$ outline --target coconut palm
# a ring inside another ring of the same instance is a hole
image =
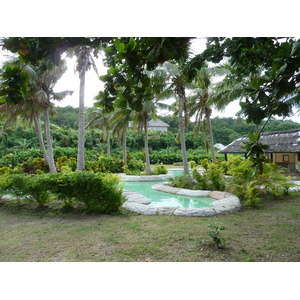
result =
[[[112,113],[105,112],[103,108],[97,107],[93,107],[86,110],[86,116],[87,122],[86,127],[89,128],[98,128],[102,129],[105,143],[106,141],[107,147],[107,155],[110,156],[111,154],[111,131],[112,129],[110,120],[112,116]]]
[[[126,140],[126,136],[127,130],[129,126],[129,122],[132,120],[133,114],[133,113],[132,109],[128,108],[119,108],[114,111],[112,116],[110,120],[112,128],[112,131],[113,135],[117,137],[119,141],[121,140],[123,156],[123,159],[126,164],[127,161],[127,148],[126,144],[127,144]]]
[[[84,153],[85,147],[85,108],[84,104],[85,82],[85,76],[87,71],[92,67],[95,71],[98,77],[99,77],[97,70],[96,65],[92,56],[91,55],[92,49],[87,46],[78,46],[68,51],[70,56],[76,55],[77,59],[76,64],[76,71],[78,72],[80,81],[79,96],[79,106],[78,129],[78,142],[77,165],[77,170],[81,171],[85,169]]]
[[[176,104],[178,112],[179,128],[180,139],[182,156],[183,161],[184,173],[185,175],[189,175],[189,168],[187,159],[187,155],[185,139],[185,129],[188,123],[187,104],[187,100],[185,90],[185,84],[184,79],[181,68],[178,64],[173,64],[168,62],[163,64],[162,68],[159,70],[164,78],[165,88],[166,97],[170,98],[170,91],[176,99]]]
[[[201,69],[197,71],[197,75],[194,80],[189,86],[191,93],[188,98],[188,108],[190,117],[195,116],[195,127],[194,132],[196,136],[198,135],[201,123],[203,123],[203,127],[207,130],[209,137],[209,141],[212,157],[212,162],[215,163],[216,161],[216,156],[214,148],[214,142],[212,129],[211,122],[211,116],[212,110],[209,104],[210,97],[213,95],[213,81],[214,77],[223,75],[228,74],[229,70],[224,67],[208,67],[207,65],[203,65]]]
[[[30,91],[26,98],[14,105],[2,104],[0,107],[0,112],[7,115],[6,126],[16,120],[17,117],[21,116],[22,118],[29,119],[30,123],[34,122],[41,150],[42,150],[44,158],[49,165],[50,172],[55,172],[56,170],[53,155],[52,139],[50,132],[50,125],[49,114],[53,107],[51,100],[61,100],[67,95],[73,93],[70,91],[66,91],[58,93],[53,92],[54,86],[67,68],[64,62],[60,65],[52,68],[48,70],[46,64],[42,61],[39,65],[35,67],[27,65],[23,65],[20,72],[26,72],[30,78]],[[40,114],[44,112],[44,126],[47,143],[48,154],[45,148],[40,121]],[[11,67],[23,64],[17,60],[13,60],[6,63],[5,66]]]
[[[145,99],[142,105],[142,109],[139,111],[133,111],[132,115],[133,123],[133,127],[137,127],[139,130],[144,131],[145,137],[145,147],[146,173],[151,175],[150,159],[148,141],[148,123],[150,118],[156,121],[157,117],[157,109],[169,109],[169,105],[165,104],[160,100],[169,98],[172,94],[165,81],[165,74],[163,70],[157,70],[155,71],[147,72],[150,82],[150,92],[147,99]]]

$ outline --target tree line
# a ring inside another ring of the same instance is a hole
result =
[[[54,147],[60,147],[77,148],[78,142],[77,136],[78,124],[78,108],[69,107],[54,107],[54,111],[50,122],[52,141]],[[7,128],[3,128],[4,122],[0,122],[0,130],[3,130],[0,140],[0,153],[2,156],[7,154],[32,148],[38,148],[39,145],[35,130],[33,126],[24,126],[24,122],[18,120]],[[219,143],[227,145],[250,131],[254,132],[256,128],[253,124],[247,124],[244,120],[240,120],[232,118],[222,118],[216,117],[211,120],[212,127],[215,143]],[[149,138],[148,142],[150,151],[158,151],[172,147],[179,149],[179,143],[177,138],[178,128],[178,118],[173,115],[159,116],[158,118],[170,125],[167,132],[149,132]],[[87,129],[85,134],[86,138],[85,145],[85,149],[90,150],[94,150],[100,153],[107,154],[107,147],[106,132],[100,128]],[[201,130],[198,134],[198,138],[195,138],[194,128],[195,126],[194,122],[190,122],[186,130],[186,144],[187,150],[191,149],[198,150],[200,153],[207,154],[207,148],[208,138]],[[144,145],[144,134],[136,130],[128,130],[126,134],[127,148],[129,152],[143,151]],[[271,120],[267,126],[265,131],[274,131],[300,129],[300,124],[289,120]],[[116,155],[122,151],[120,144],[116,138],[112,138],[110,147],[112,154]],[[41,118],[43,128],[43,118]]]

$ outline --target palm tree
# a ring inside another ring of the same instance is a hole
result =
[[[180,66],[177,64],[173,64],[168,62],[163,64],[163,68],[160,70],[161,74],[164,74],[164,81],[166,85],[166,90],[168,90],[167,97],[170,98],[170,91],[172,91],[177,101],[178,107],[178,113],[179,129],[181,148],[183,162],[184,172],[185,175],[189,175],[189,168],[188,164],[186,147],[185,138],[185,129],[188,123],[187,104],[187,100],[185,90],[185,85],[183,75]]]
[[[87,123],[86,126],[88,128],[101,128],[103,132],[104,138],[104,140],[107,144],[107,155],[109,156],[111,155],[110,151],[111,147],[110,143],[111,139],[111,122],[110,120],[112,116],[112,113],[108,113],[104,111],[105,110],[99,107],[93,107],[86,110]]]
[[[74,48],[69,51],[69,56],[75,54],[77,58],[76,67],[76,71],[78,72],[80,81],[79,96],[79,106],[78,129],[78,143],[77,166],[77,170],[81,171],[85,169],[85,163],[84,159],[85,157],[84,153],[85,147],[85,108],[84,103],[85,81],[85,77],[86,73],[90,68],[92,66],[99,77],[94,59],[92,58],[91,53],[92,49],[87,46],[79,46]]]
[[[214,148],[214,142],[212,129],[211,122],[211,116],[212,110],[209,104],[210,97],[213,93],[213,78],[216,76],[220,76],[228,73],[228,69],[221,67],[216,67],[210,68],[205,64],[201,69],[197,71],[197,75],[194,80],[189,87],[192,89],[191,94],[188,98],[188,108],[190,117],[195,116],[195,127],[194,132],[197,137],[199,131],[201,122],[205,120],[204,125],[204,129],[206,126],[209,137],[210,146],[212,157],[212,162],[215,163],[216,161],[216,156]]]
[[[148,138],[148,123],[150,118],[156,120],[157,118],[157,108],[165,109],[169,109],[169,105],[162,103],[160,100],[168,98],[171,96],[171,92],[166,85],[165,80],[165,73],[160,70],[155,70],[157,71],[146,72],[150,80],[150,87],[151,91],[148,95],[148,99],[143,102],[141,111],[133,111],[132,117],[133,121],[133,127],[137,126],[140,131],[144,130],[145,136],[145,142],[144,142],[146,166],[146,173],[151,175],[150,157],[149,153]]]
[[[66,91],[58,93],[53,92],[53,88],[66,69],[66,65],[63,61],[61,65],[52,68],[48,70],[45,62],[42,61],[37,67],[26,65],[21,67],[21,72],[26,72],[30,78],[30,91],[27,97],[22,101],[14,105],[2,104],[0,107],[0,111],[7,116],[6,124],[7,125],[16,120],[18,116],[29,119],[30,123],[34,122],[41,150],[42,150],[44,158],[49,165],[50,172],[56,172],[56,169],[53,156],[52,138],[50,132],[50,125],[49,114],[53,106],[50,100],[61,100],[67,95],[73,93],[72,91]],[[48,154],[45,148],[40,121],[40,113],[44,112],[44,126],[47,143]],[[9,66],[14,66],[22,64],[19,60],[11,60],[4,65]]]
[[[126,139],[126,135],[128,127],[129,127],[129,123],[132,119],[134,113],[133,112],[130,108],[126,108],[122,109],[123,108],[119,108],[114,111],[110,120],[112,128],[112,132],[115,137],[116,135],[118,139],[121,140],[122,145],[123,159],[126,164],[127,162],[127,148],[126,143],[127,145]]]

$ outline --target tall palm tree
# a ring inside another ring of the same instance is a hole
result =
[[[209,104],[210,97],[213,93],[213,81],[214,77],[223,75],[228,74],[228,69],[221,67],[208,67],[207,65],[203,65],[201,69],[197,71],[197,75],[194,79],[194,81],[190,84],[189,88],[192,89],[190,96],[188,98],[188,108],[190,117],[195,116],[195,127],[194,132],[197,137],[199,131],[201,122],[205,123],[204,124],[204,129],[206,126],[209,137],[209,141],[212,157],[212,162],[215,163],[216,161],[216,156],[214,148],[214,142],[212,129],[211,122],[211,116],[212,110]]]
[[[133,111],[132,115],[133,123],[133,127],[137,126],[140,131],[144,131],[145,136],[144,145],[145,150],[146,170],[146,174],[151,174],[150,157],[149,153],[148,138],[148,123],[150,118],[156,121],[157,117],[157,112],[158,108],[163,109],[169,109],[169,105],[166,104],[160,101],[167,98],[171,97],[171,93],[170,91],[165,83],[165,73],[160,70],[155,70],[157,71],[146,72],[149,78],[150,82],[150,87],[151,91],[147,99],[145,99],[142,105],[142,109],[139,111]]]
[[[178,106],[178,113],[179,129],[181,148],[184,171],[184,175],[189,175],[189,168],[188,164],[186,147],[185,136],[185,129],[187,126],[188,122],[187,103],[187,99],[185,91],[185,84],[184,79],[180,65],[167,62],[163,64],[161,71],[164,75],[165,81],[166,86],[169,91],[172,91],[177,101]],[[168,95],[169,98],[169,92]]]
[[[72,93],[72,91],[66,91],[58,93],[53,92],[53,88],[66,69],[66,65],[63,61],[61,65],[48,69],[45,63],[42,61],[39,65],[34,67],[27,65],[23,65],[21,71],[27,73],[30,77],[30,91],[26,98],[22,101],[14,105],[2,104],[0,107],[0,111],[7,116],[6,124],[9,124],[16,120],[18,116],[29,119],[30,123],[34,122],[41,150],[42,150],[44,158],[49,165],[50,172],[56,172],[56,169],[53,156],[52,138],[50,132],[50,126],[49,113],[53,106],[50,100],[61,100],[67,95]],[[45,148],[40,121],[40,114],[44,112],[44,126],[47,143],[48,154]],[[6,63],[7,66],[13,66],[23,64],[18,60],[13,60]]]
[[[77,58],[76,65],[76,71],[78,72],[80,81],[79,96],[79,106],[78,129],[78,142],[77,165],[77,170],[81,171],[85,169],[85,163],[84,159],[85,157],[84,153],[85,147],[85,110],[84,101],[85,95],[84,97],[85,89],[85,76],[87,71],[92,67],[93,67],[96,73],[99,77],[97,70],[96,65],[92,56],[91,55],[92,49],[87,46],[78,46],[69,51],[69,55],[71,56],[75,54]]]

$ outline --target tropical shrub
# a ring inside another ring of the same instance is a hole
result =
[[[116,175],[108,174],[96,173],[84,171],[78,172],[70,172],[52,173],[31,175],[25,174],[8,174],[2,177],[0,181],[0,194],[10,194],[14,196],[24,198],[22,199],[36,203],[40,207],[44,207],[50,199],[55,202],[62,202],[62,207],[81,207],[86,213],[101,213],[112,214],[118,212],[123,200],[122,191],[118,184],[119,180]]]
[[[166,174],[168,173],[168,171],[164,165],[162,164],[156,164],[153,170],[152,169],[152,173],[153,175]]]
[[[49,172],[49,167],[48,163],[44,159],[40,157],[35,157],[37,158],[30,158],[25,162],[22,165],[22,171],[25,173],[29,174],[44,173]]]
[[[127,165],[125,165],[123,169],[126,175],[140,175],[142,171],[143,173],[145,170],[145,164],[142,160],[138,160],[136,159],[130,158],[127,163]]]
[[[182,188],[187,189],[198,189],[198,184],[197,186],[195,182],[190,176],[186,175],[181,175],[183,176],[177,176],[169,179],[169,182],[172,187]]]
[[[86,170],[96,172],[102,172],[119,173],[123,172],[123,171],[125,164],[123,160],[124,159],[109,157],[111,156],[102,155],[95,161],[91,160],[87,160],[86,163]]]
[[[55,161],[56,167],[58,172],[67,171],[75,171],[77,167],[77,162],[76,158],[72,157],[68,158],[65,154],[64,156],[57,158],[56,163]]]
[[[110,214],[118,212],[123,199],[121,188],[118,185],[119,180],[117,175],[96,173],[85,171],[79,171],[77,172],[51,173],[50,176],[51,186],[50,191],[56,195],[58,199],[63,200],[65,204],[74,202],[83,204],[85,209],[89,213],[105,213]]]
[[[273,197],[277,197],[288,193],[288,188],[291,186],[288,182],[290,178],[281,173],[282,168],[274,163],[263,163],[262,168],[258,169],[254,167],[252,161],[248,159],[244,159],[238,158],[231,158],[228,162],[228,173],[232,176],[229,180],[227,189],[231,192],[237,195],[240,199],[245,200],[245,204],[254,207],[259,203],[264,195],[268,195]],[[262,174],[259,173],[263,170]]]
[[[210,163],[209,165],[208,163],[208,168],[206,174],[205,174],[208,180],[209,184],[208,183],[208,188],[212,190],[223,191],[225,190],[225,183],[224,174],[221,167],[220,168],[220,164],[216,164]]]

